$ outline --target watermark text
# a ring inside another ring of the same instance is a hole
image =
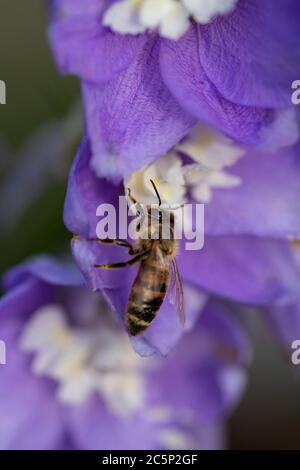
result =
[[[0,80],[0,104],[2,105],[6,104],[6,83],[2,80]]]
[[[295,365],[299,365],[300,363],[300,340],[294,340],[291,345],[291,347],[293,351],[291,355],[291,360],[294,366]]]
[[[291,100],[294,105],[300,105],[300,80],[295,80],[292,84],[292,89],[295,90],[292,94]]]
[[[5,365],[6,363],[6,345],[4,341],[0,340],[0,365]]]
[[[128,237],[134,240],[142,239],[185,240],[185,249],[189,251],[193,251],[202,249],[204,245],[204,204],[183,204],[174,208],[170,207],[166,208],[155,205],[142,205],[138,203],[129,209],[126,196],[120,196],[118,210],[111,204],[103,204],[99,205],[96,211],[96,216],[100,219],[96,227],[96,234],[99,239],[127,239]]]

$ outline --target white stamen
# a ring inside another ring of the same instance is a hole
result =
[[[98,326],[92,325],[88,328],[70,327],[66,321],[66,313],[60,305],[49,305],[38,310],[30,321],[21,338],[21,349],[35,354],[33,362],[33,370],[35,374],[52,378],[58,382],[57,398],[67,404],[75,405],[83,403],[93,393],[97,392],[105,401],[110,410],[120,417],[128,417],[141,410],[145,402],[144,376],[141,372],[141,367],[147,371],[152,361],[148,359],[143,359],[133,352],[127,337],[121,330],[112,328],[103,321]]]
[[[152,179],[156,186],[161,198],[162,202],[168,205],[177,205],[184,202],[186,190],[184,177],[182,171],[182,161],[176,153],[170,153],[139,171],[134,173],[129,177],[125,178],[124,183],[125,189],[130,188],[132,193],[137,200],[143,204],[157,204],[157,198],[150,180]]]
[[[103,18],[103,24],[110,27],[113,31],[123,34],[137,34],[142,33],[148,30],[158,30],[161,36],[176,40],[180,38],[189,28],[191,18],[198,23],[209,23],[215,16],[227,14],[233,10],[238,0],[121,0],[108,8]]]
[[[84,319],[89,318],[84,326],[69,326],[67,319],[67,313],[61,305],[53,304],[38,309],[29,321],[20,339],[20,346],[23,351],[33,354],[33,373],[50,378],[57,382],[57,399],[64,404],[73,406],[80,405],[87,401],[92,394],[98,393],[104,401],[108,409],[119,419],[131,419],[138,413],[153,427],[157,424],[157,431],[154,435],[159,445],[170,449],[187,448],[195,448],[196,443],[191,440],[192,430],[199,424],[194,422],[194,413],[192,409],[174,409],[171,404],[164,402],[150,405],[148,400],[147,391],[152,370],[160,365],[160,361],[154,358],[142,358],[133,352],[127,336],[122,329],[115,324],[105,311],[99,312],[97,307],[97,315],[84,312]],[[97,305],[88,301],[85,306],[93,309]],[[176,416],[176,425],[172,424]]]
[[[148,29],[159,29],[161,36],[167,37],[172,39],[176,39],[182,36],[188,28],[189,24],[188,18],[189,16],[187,11],[183,5],[179,1],[169,0],[144,0],[140,8],[140,22]]]
[[[131,419],[138,415],[153,428],[153,435],[159,446],[168,449],[192,449],[196,447],[195,431],[199,426],[192,409],[175,409],[172,404],[165,401],[152,404],[147,393],[152,370],[160,366],[160,361],[154,358],[141,358],[133,352],[125,332],[113,322],[107,311],[86,312],[82,316],[87,322],[80,326],[70,326],[67,320],[67,313],[61,305],[53,304],[38,309],[29,321],[20,339],[20,346],[23,351],[33,354],[33,373],[53,379],[57,382],[57,399],[65,405],[78,406],[87,401],[93,393],[98,393],[109,410],[119,419]],[[87,298],[86,307],[94,309],[96,305]],[[78,322],[81,315],[76,315]]]
[[[151,178],[156,185],[164,206],[173,207],[183,205],[188,188],[196,202],[207,203],[211,202],[214,189],[229,189],[239,186],[242,182],[239,176],[227,172],[227,168],[233,166],[244,155],[245,150],[222,135],[199,124],[188,136],[184,141],[176,146],[173,151],[151,164],[128,177],[124,181],[125,193],[129,187],[133,195],[142,205],[151,204],[157,204],[157,198],[150,181]],[[195,163],[184,165],[180,156],[180,152],[190,157]],[[183,215],[181,210],[176,210],[176,217],[179,221]],[[184,221],[189,226],[188,220]]]
[[[225,171],[226,168],[235,164],[244,154],[245,150],[220,134],[206,128],[202,125],[198,125],[190,134],[183,143],[179,144],[176,149],[186,154],[196,162],[196,164],[186,165],[183,170],[185,176],[186,184],[192,188],[192,194],[196,201],[204,203],[211,202],[214,188],[233,188],[241,184],[240,178]]]
[[[185,432],[183,432],[174,426],[163,430],[158,433],[158,439],[161,444],[165,449],[170,450],[175,450],[173,449],[182,450],[186,450],[196,448],[196,444],[191,437]]]
[[[234,8],[236,6],[237,0],[182,0],[182,2],[193,17],[195,21],[203,24],[208,23],[215,17],[219,15],[224,15],[230,13]]]
[[[106,12],[103,18],[103,24],[110,27],[114,31],[123,34],[136,34],[143,33],[146,29],[144,25],[140,22],[139,13],[139,8],[142,1],[136,0],[124,0],[119,2],[112,5]]]

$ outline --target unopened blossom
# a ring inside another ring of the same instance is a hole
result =
[[[298,129],[295,116],[296,110],[291,101],[291,85],[300,74],[300,36],[299,31],[300,13],[297,0],[198,0],[163,0],[118,0],[54,0],[52,4],[52,18],[49,35],[60,72],[76,74],[81,79],[87,130],[91,143],[93,169],[100,175],[119,180],[167,153],[200,121],[210,125],[240,143],[267,151],[291,145],[298,140]]]
[[[223,422],[240,399],[246,382],[245,369],[250,359],[249,343],[238,321],[218,302],[210,301],[205,307],[195,329],[169,358],[142,358],[133,351],[127,336],[117,323],[103,297],[83,287],[81,275],[73,268],[48,257],[38,257],[10,270],[5,277],[5,293],[0,302],[0,337],[6,343],[7,363],[0,371],[0,448],[17,450],[30,449],[214,449],[224,447]]]

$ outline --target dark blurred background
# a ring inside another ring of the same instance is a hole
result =
[[[5,80],[7,87],[7,104],[0,106],[0,272],[21,261],[34,253],[47,252],[61,254],[69,249],[70,236],[63,225],[62,214],[67,174],[82,132],[79,86],[75,78],[60,77],[55,68],[47,42],[47,2],[42,0],[0,0],[0,80]],[[300,449],[299,427],[300,419],[300,382],[293,367],[273,339],[260,314],[254,311],[245,311],[241,316],[249,333],[254,349],[254,359],[250,371],[247,391],[241,403],[229,422],[229,447],[235,449]]]
[[[39,0],[0,0],[0,79],[6,82],[7,90],[7,105],[0,105],[0,165],[2,188],[0,195],[0,234],[1,248],[0,267],[1,271],[34,252],[59,250],[70,238],[62,223],[62,211],[67,171],[81,133],[77,122],[73,129],[68,129],[70,121],[75,119],[72,113],[79,95],[79,85],[75,78],[63,78],[58,75],[49,50],[46,33],[47,17],[47,1]],[[27,171],[30,163],[31,170]],[[74,136],[67,135],[74,132]]]

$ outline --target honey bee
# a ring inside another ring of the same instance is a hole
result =
[[[161,208],[161,199],[154,182],[150,179],[158,200],[158,205],[150,205],[142,206],[131,194],[128,188],[128,198],[133,203],[140,218],[140,228],[146,212],[148,224],[141,229],[140,236],[133,247],[127,240],[110,239],[98,240],[104,243],[116,244],[127,248],[132,258],[126,262],[101,265],[96,263],[95,268],[106,269],[116,269],[132,265],[139,262],[140,266],[136,277],[131,289],[127,305],[125,318],[127,329],[132,336],[139,335],[149,327],[155,318],[165,298],[168,288],[171,292],[171,302],[175,304],[180,321],[184,325],[185,321],[184,300],[182,285],[176,261],[177,245],[174,235],[174,212],[168,209]],[[164,220],[168,220],[168,227],[164,226]],[[147,237],[144,232],[147,229]],[[169,236],[165,236],[168,231]]]

